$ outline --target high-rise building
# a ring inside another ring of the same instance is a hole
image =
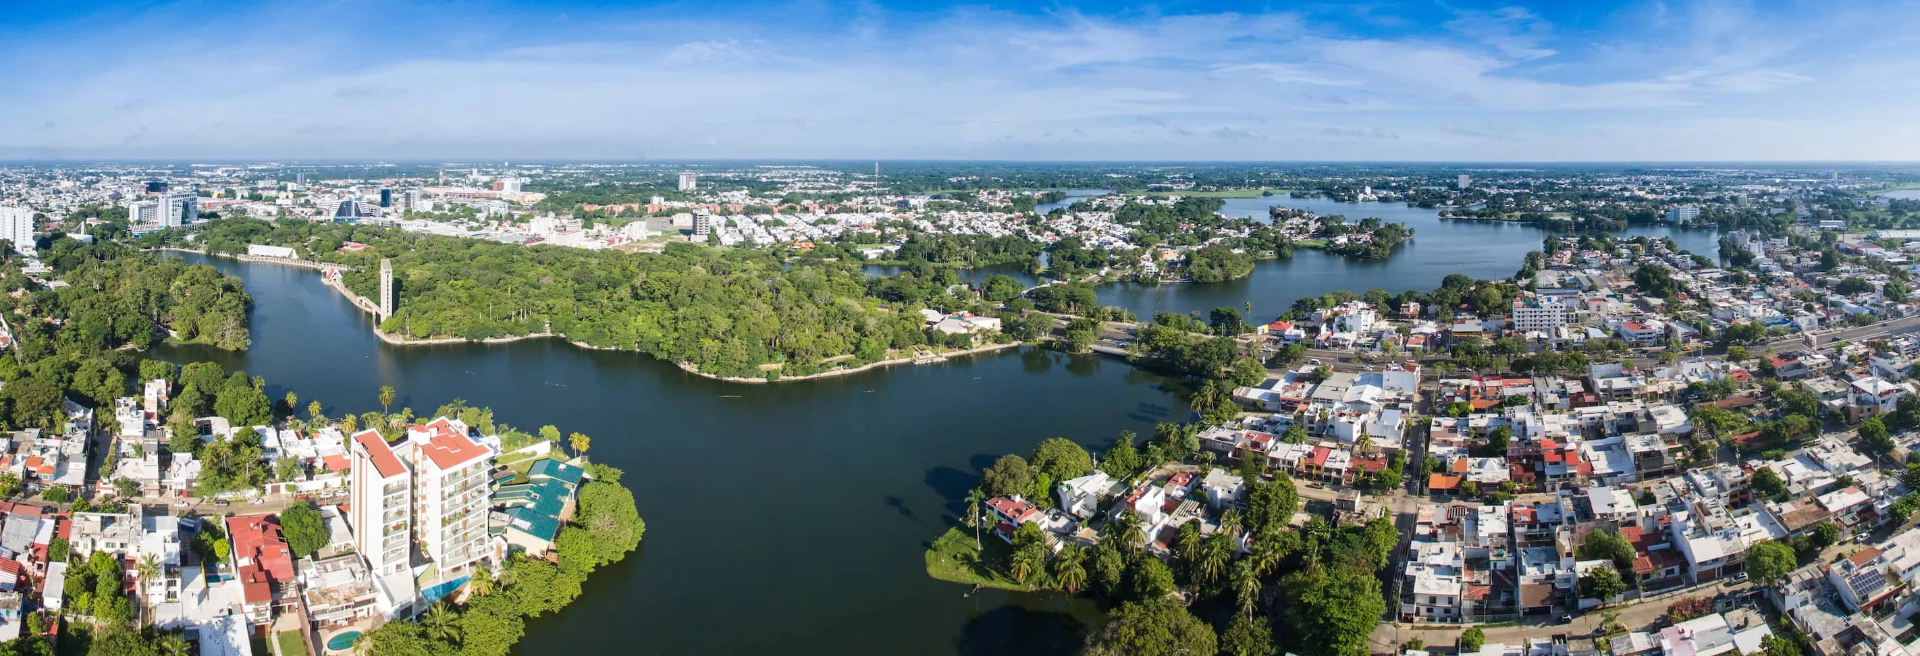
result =
[[[296,174],[295,184],[302,185],[306,185],[306,175],[303,171]]]
[[[15,251],[24,254],[32,254],[34,246],[34,211],[29,207],[0,206],[0,238],[9,241]]]
[[[1471,176],[1467,174],[1459,174],[1457,178],[1457,189],[1466,189],[1470,187],[1472,182]]]
[[[375,429],[354,434],[350,447],[351,521],[357,549],[378,581],[388,616],[409,616],[422,608],[410,556],[415,552],[431,560],[438,579],[418,582],[433,587],[469,576],[475,564],[487,557],[489,486],[488,472],[496,452],[472,438],[470,426],[443,416],[423,425],[408,427],[404,441],[389,444]]]
[[[169,184],[164,181],[150,181],[145,184],[146,193],[151,194],[165,194],[169,189]]]
[[[196,195],[191,193],[180,193],[162,197],[163,208],[159,213],[161,219],[159,223],[164,227],[177,227],[193,223],[198,217],[198,199]]]
[[[473,441],[465,424],[442,417],[408,430],[408,454],[413,470],[414,507],[418,518],[415,533],[419,551],[437,564],[443,581],[453,580],[466,574],[472,565],[486,556],[489,463],[492,455],[491,450]]]
[[[679,191],[684,192],[693,191],[697,185],[696,174],[689,172],[685,172],[678,175],[678,183],[677,187]]]
[[[1512,311],[1512,319],[1515,329],[1521,331],[1552,331],[1569,323],[1569,308],[1557,299],[1542,297],[1526,299],[1518,299],[1513,302]]]
[[[693,235],[700,237],[704,237],[712,232],[712,215],[705,213],[699,213],[694,215],[693,220]]]
[[[1697,206],[1689,205],[1670,207],[1665,217],[1668,223],[1689,223],[1698,219],[1700,211]]]
[[[392,207],[393,193],[390,188],[382,188],[379,193],[379,207],[386,208]]]
[[[380,275],[379,301],[380,317],[383,321],[392,316],[396,308],[397,302],[395,295],[391,258],[383,258],[381,262]]]
[[[377,431],[370,429],[354,435],[350,447],[350,487],[351,515],[349,522],[354,532],[356,549],[367,561],[368,567],[376,577],[407,572],[410,567],[409,555],[412,509],[410,470]]]
[[[130,225],[159,225],[163,221],[161,212],[162,204],[156,200],[136,200],[128,204],[129,220]]]

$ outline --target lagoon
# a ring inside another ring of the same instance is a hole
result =
[[[183,255],[241,276],[254,300],[251,349],[236,354],[192,345],[163,345],[157,353],[174,362],[208,360],[266,378],[272,399],[291,391],[322,402],[328,415],[378,410],[377,388],[394,385],[400,406],[425,414],[454,398],[495,409],[497,421],[531,431],[546,423],[592,436],[592,458],[622,469],[648,527],[639,553],[596,572],[573,607],[531,621],[518,653],[1057,655],[1072,654],[1101,611],[1091,601],[1046,594],[978,593],[927,578],[922,555],[926,544],[955,522],[965,492],[995,456],[1028,452],[1046,437],[1063,436],[1102,449],[1124,429],[1148,435],[1154,422],[1184,420],[1188,413],[1171,382],[1115,361],[1022,347],[929,366],[897,366],[841,377],[773,385],[731,384],[700,378],[640,354],[579,349],[558,340],[406,347],[386,345],[369,333],[371,320],[322,284],[313,270]]]

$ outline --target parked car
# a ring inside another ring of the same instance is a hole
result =
[[[1733,576],[1731,580],[1735,584],[1746,583],[1749,579],[1749,574],[1743,571]]]
[[[217,507],[226,507],[230,505],[230,501],[223,499],[218,499],[213,501],[213,505]]]

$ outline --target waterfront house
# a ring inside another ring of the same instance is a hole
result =
[[[1038,522],[1044,514],[1035,505],[1026,501],[1017,495],[997,497],[987,500],[986,505],[995,517],[994,534],[1011,543],[1014,534],[1020,524],[1025,523]]]
[[[269,622],[275,609],[289,606],[298,601],[292,555],[281,533],[277,518],[271,515],[253,515],[228,518],[226,522],[236,578],[242,589],[241,601],[242,611],[254,625],[264,625]]]

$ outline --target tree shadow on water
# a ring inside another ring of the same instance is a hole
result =
[[[1067,656],[1078,652],[1084,644],[1087,630],[1081,621],[1069,614],[1011,606],[998,606],[968,620],[953,643],[958,653],[968,656]]]
[[[1055,354],[1051,351],[1041,348],[1028,348],[1022,350],[1020,356],[1024,372],[1031,374],[1044,374],[1050,371],[1055,363]]]
[[[945,466],[937,466],[927,470],[924,476],[924,482],[943,500],[942,508],[945,515],[942,519],[943,524],[957,521],[965,512],[965,500],[968,491],[976,486],[980,475]],[[890,497],[887,504],[893,505]]]

